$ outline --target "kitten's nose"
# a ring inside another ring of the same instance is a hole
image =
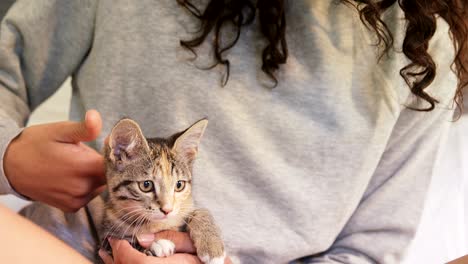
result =
[[[160,210],[163,214],[167,215],[172,212],[173,208],[172,210],[172,207],[162,207],[164,208],[160,208]]]

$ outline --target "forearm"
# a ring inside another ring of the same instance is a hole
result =
[[[0,206],[0,233],[2,237],[0,241],[1,263],[16,263],[20,264],[25,263],[29,264],[37,262],[42,263],[90,263],[85,258],[75,251],[53,236],[19,215],[1,205]]]

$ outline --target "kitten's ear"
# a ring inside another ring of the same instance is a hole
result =
[[[108,143],[110,148],[109,155],[110,160],[114,162],[117,166],[117,167],[121,169],[125,162],[134,160],[139,155],[145,155],[149,151],[149,147],[147,142],[138,124],[134,121],[130,119],[123,119],[116,124],[113,129],[109,137]]]
[[[203,119],[198,121],[183,132],[177,138],[174,144],[173,149],[178,157],[182,159],[191,164],[194,160],[198,151],[198,147],[206,127],[208,123],[208,119]]]

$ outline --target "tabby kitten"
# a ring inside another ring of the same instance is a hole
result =
[[[225,252],[220,232],[208,210],[194,208],[191,192],[192,186],[192,168],[197,153],[200,140],[208,123],[206,119],[200,120],[184,131],[175,134],[168,138],[145,138],[138,124],[130,119],[123,119],[115,125],[104,147],[108,193],[103,225],[100,233],[104,243],[104,247],[108,250],[107,237],[113,237],[128,240],[133,246],[149,255],[160,257],[171,256],[175,251],[175,246],[173,242],[163,239],[153,242],[150,248],[146,250],[140,249],[136,240],[136,235],[144,233],[156,233],[163,230],[187,231],[191,238],[197,251],[198,257],[206,264],[219,264],[224,263]]]

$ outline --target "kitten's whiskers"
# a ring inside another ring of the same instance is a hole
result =
[[[122,221],[119,223],[114,223],[109,229],[109,230],[102,239],[101,246],[102,247],[106,240],[108,236],[119,235],[121,235],[119,233],[113,234],[114,231],[119,229],[123,224],[128,224],[127,220],[129,220],[133,218],[140,210],[143,210],[138,206],[134,206],[136,207],[130,207],[122,208],[120,211],[124,210],[122,209],[137,208],[137,209],[131,211],[118,218],[118,219]]]

